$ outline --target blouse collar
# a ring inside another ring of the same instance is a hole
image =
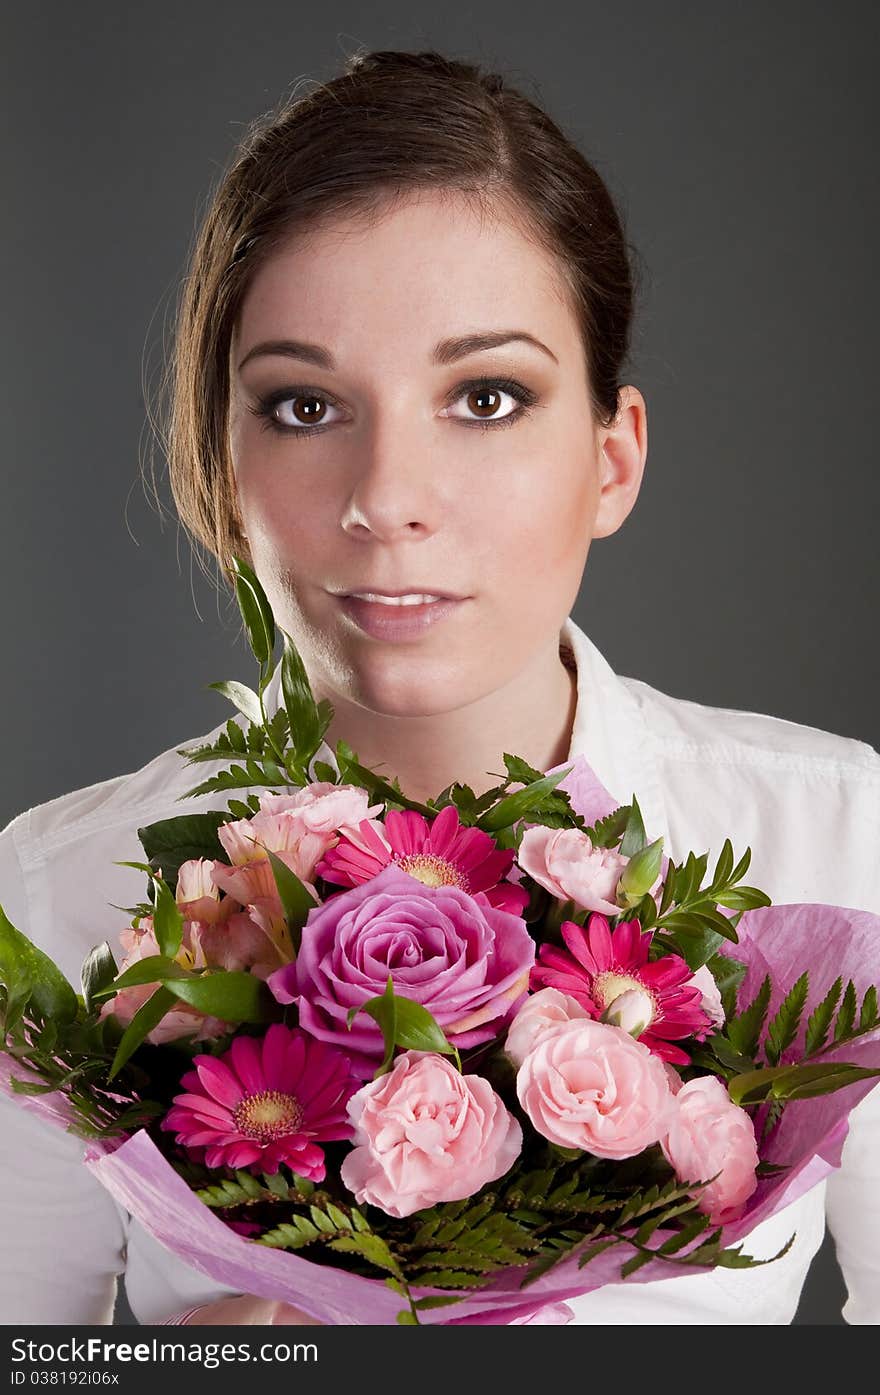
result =
[[[598,648],[570,615],[560,630],[560,654],[566,659],[566,647],[571,652],[577,675],[577,702],[567,764],[582,756],[617,803],[628,803],[636,794],[649,840],[663,836],[665,851],[669,849],[669,829],[654,741],[637,695],[613,669]]]

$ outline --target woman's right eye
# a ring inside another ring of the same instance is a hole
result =
[[[325,395],[309,389],[287,389],[282,392],[277,392],[259,400],[256,406],[248,409],[262,420],[262,428],[291,434],[308,435],[323,429],[333,421],[326,422],[328,406],[331,411],[336,409]]]

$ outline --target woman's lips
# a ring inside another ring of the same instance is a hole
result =
[[[419,604],[399,605],[364,600],[356,597],[343,595],[337,597],[343,610],[362,631],[374,638],[387,641],[400,641],[416,638],[454,613],[468,598],[457,599],[443,598]]]

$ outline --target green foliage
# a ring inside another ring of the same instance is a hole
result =
[[[744,1106],[759,1103],[767,1099],[785,1101],[808,1098],[827,1093],[864,1079],[880,1076],[880,1069],[868,1069],[841,1062],[811,1064],[807,1062],[794,1065],[762,1068],[734,1077],[728,1081],[729,1094],[734,1103]]]
[[[430,1012],[420,1004],[394,992],[392,976],[389,972],[384,993],[352,1007],[347,1014],[348,1028],[359,1011],[364,1011],[375,1020],[382,1030],[386,1055],[374,1074],[375,1079],[391,1069],[395,1048],[429,1051],[453,1055],[460,1070],[461,1064],[457,1049],[449,1043],[444,1033]]]
[[[751,853],[748,848],[738,864],[733,867],[733,852],[730,840],[726,838],[708,886],[702,886],[708,867],[708,854],[697,856],[690,852],[681,867],[670,861],[664,883],[656,926],[655,944],[658,952],[671,950],[682,955],[694,971],[714,957],[724,939],[738,943],[735,926],[743,910],[771,904],[768,896],[760,889],[736,885],[749,866]],[[735,910],[736,914],[727,917],[718,907]]]
[[[117,967],[108,941],[104,941],[89,952],[82,966],[81,975],[81,982],[85,1011],[92,1012],[97,996],[117,975]]]
[[[275,627],[273,615],[264,591],[253,569],[243,560],[235,556],[232,568],[237,600],[251,648],[261,668],[261,675],[266,681],[275,643]]]
[[[769,1024],[765,1045],[765,1056],[769,1065],[777,1065],[784,1051],[795,1041],[808,993],[809,976],[806,970],[796,981],[783,1000],[776,1014]]]
[[[219,692],[230,700],[248,719],[251,724],[259,726],[262,722],[261,704],[259,695],[246,685],[235,680],[212,682],[208,687]]]
[[[161,873],[169,887],[175,892],[180,864],[186,861],[200,858],[225,860],[225,855],[217,833],[218,828],[230,818],[227,812],[213,810],[171,817],[137,829],[137,833],[151,870],[155,874]]]
[[[744,1056],[753,1058],[756,1056],[769,1005],[772,989],[770,976],[766,975],[755,997],[746,1009],[725,1023],[725,1035],[735,1050]]]
[[[277,787],[288,783],[289,772],[283,771],[275,761],[267,758],[262,761],[248,759],[243,764],[235,763],[225,770],[217,773],[180,796],[177,802],[183,799],[200,796],[204,794],[244,788],[259,787],[277,791]],[[294,781],[291,775],[290,783],[306,784],[305,777]]]
[[[75,992],[55,964],[24,935],[14,927],[0,906],[0,984],[5,990],[5,1003],[3,1007],[3,1020],[7,1030],[20,1018],[26,1007],[42,1021],[51,1019],[59,1023],[69,1022],[77,1016],[77,1001]]]
[[[537,815],[543,821],[545,805],[550,812],[563,813],[571,807],[565,792],[557,792],[556,787],[570,772],[573,767],[569,766],[561,770],[532,781],[523,789],[503,797],[479,818],[479,827],[490,833],[512,826],[522,819],[538,822]]]
[[[619,849],[621,856],[628,858],[633,858],[647,846],[647,837],[642,816],[635,794],[634,793],[629,809],[629,814]]]
[[[616,848],[624,835],[631,812],[631,806],[623,805],[583,830],[594,848]]]
[[[159,986],[137,1011],[126,1028],[115,1054],[109,1073],[108,1078],[113,1079],[136,1050],[174,1005],[176,999],[166,986]]]

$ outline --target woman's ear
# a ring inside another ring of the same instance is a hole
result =
[[[618,414],[610,427],[602,428],[597,434],[599,481],[599,496],[593,538],[609,536],[619,529],[634,506],[641,486],[647,454],[647,415],[645,399],[637,387],[625,386],[620,389]]]

